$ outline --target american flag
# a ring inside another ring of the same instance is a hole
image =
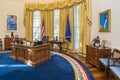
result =
[[[41,32],[41,36],[45,36],[46,31],[45,28],[44,20],[43,18],[42,25]]]

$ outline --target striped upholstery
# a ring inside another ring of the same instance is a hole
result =
[[[100,61],[104,66],[113,65],[113,60],[111,59],[109,59],[109,63],[107,58],[106,58],[101,58],[99,59]]]
[[[110,69],[119,79],[120,80],[120,67],[112,66],[111,65]]]

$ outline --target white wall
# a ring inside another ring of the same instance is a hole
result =
[[[14,1],[8,0],[0,0],[0,39],[1,37],[3,41],[6,34],[10,36],[11,32],[6,31],[6,16],[9,15],[17,15],[17,21],[18,19],[17,28],[17,32],[14,32],[14,35],[17,34],[20,36],[18,37],[24,38],[25,36],[25,29],[23,21],[24,23],[24,3],[16,1],[12,2]]]
[[[16,34],[17,34],[21,37],[25,37],[25,29],[23,21],[24,23],[24,4],[20,2],[15,1],[13,2],[12,0],[12,2],[9,0],[0,0],[0,38],[4,38],[6,34],[10,35],[10,31],[9,33],[6,29],[6,16],[9,15],[17,15],[17,21],[18,19],[17,27],[17,29],[18,27],[17,32],[13,33]]]
[[[111,47],[120,49],[120,35],[119,37],[120,33],[120,9],[119,11],[120,5],[120,0],[96,0],[98,1],[94,0],[90,0],[92,1],[92,21],[91,36],[91,40],[97,36],[97,35],[100,36],[101,40],[108,40],[109,42],[109,46]],[[111,9],[111,32],[98,32],[98,13],[109,9]]]

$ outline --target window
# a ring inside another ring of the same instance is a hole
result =
[[[34,11],[33,16],[33,40],[37,40],[35,39],[40,40],[40,11]]]
[[[77,51],[79,50],[80,40],[80,10],[78,9],[80,9],[79,5],[75,5],[74,8],[74,50]]]
[[[54,11],[54,37],[56,37],[56,35],[59,39],[59,16],[60,18],[59,13],[59,9],[55,10]]]

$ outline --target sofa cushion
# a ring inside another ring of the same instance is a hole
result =
[[[110,71],[111,69],[113,73],[114,71],[114,73],[120,80],[120,67],[111,66],[110,69]]]
[[[111,59],[109,59],[109,65],[108,63],[108,59],[106,58],[99,58],[100,61],[104,66],[113,65],[113,60]]]

